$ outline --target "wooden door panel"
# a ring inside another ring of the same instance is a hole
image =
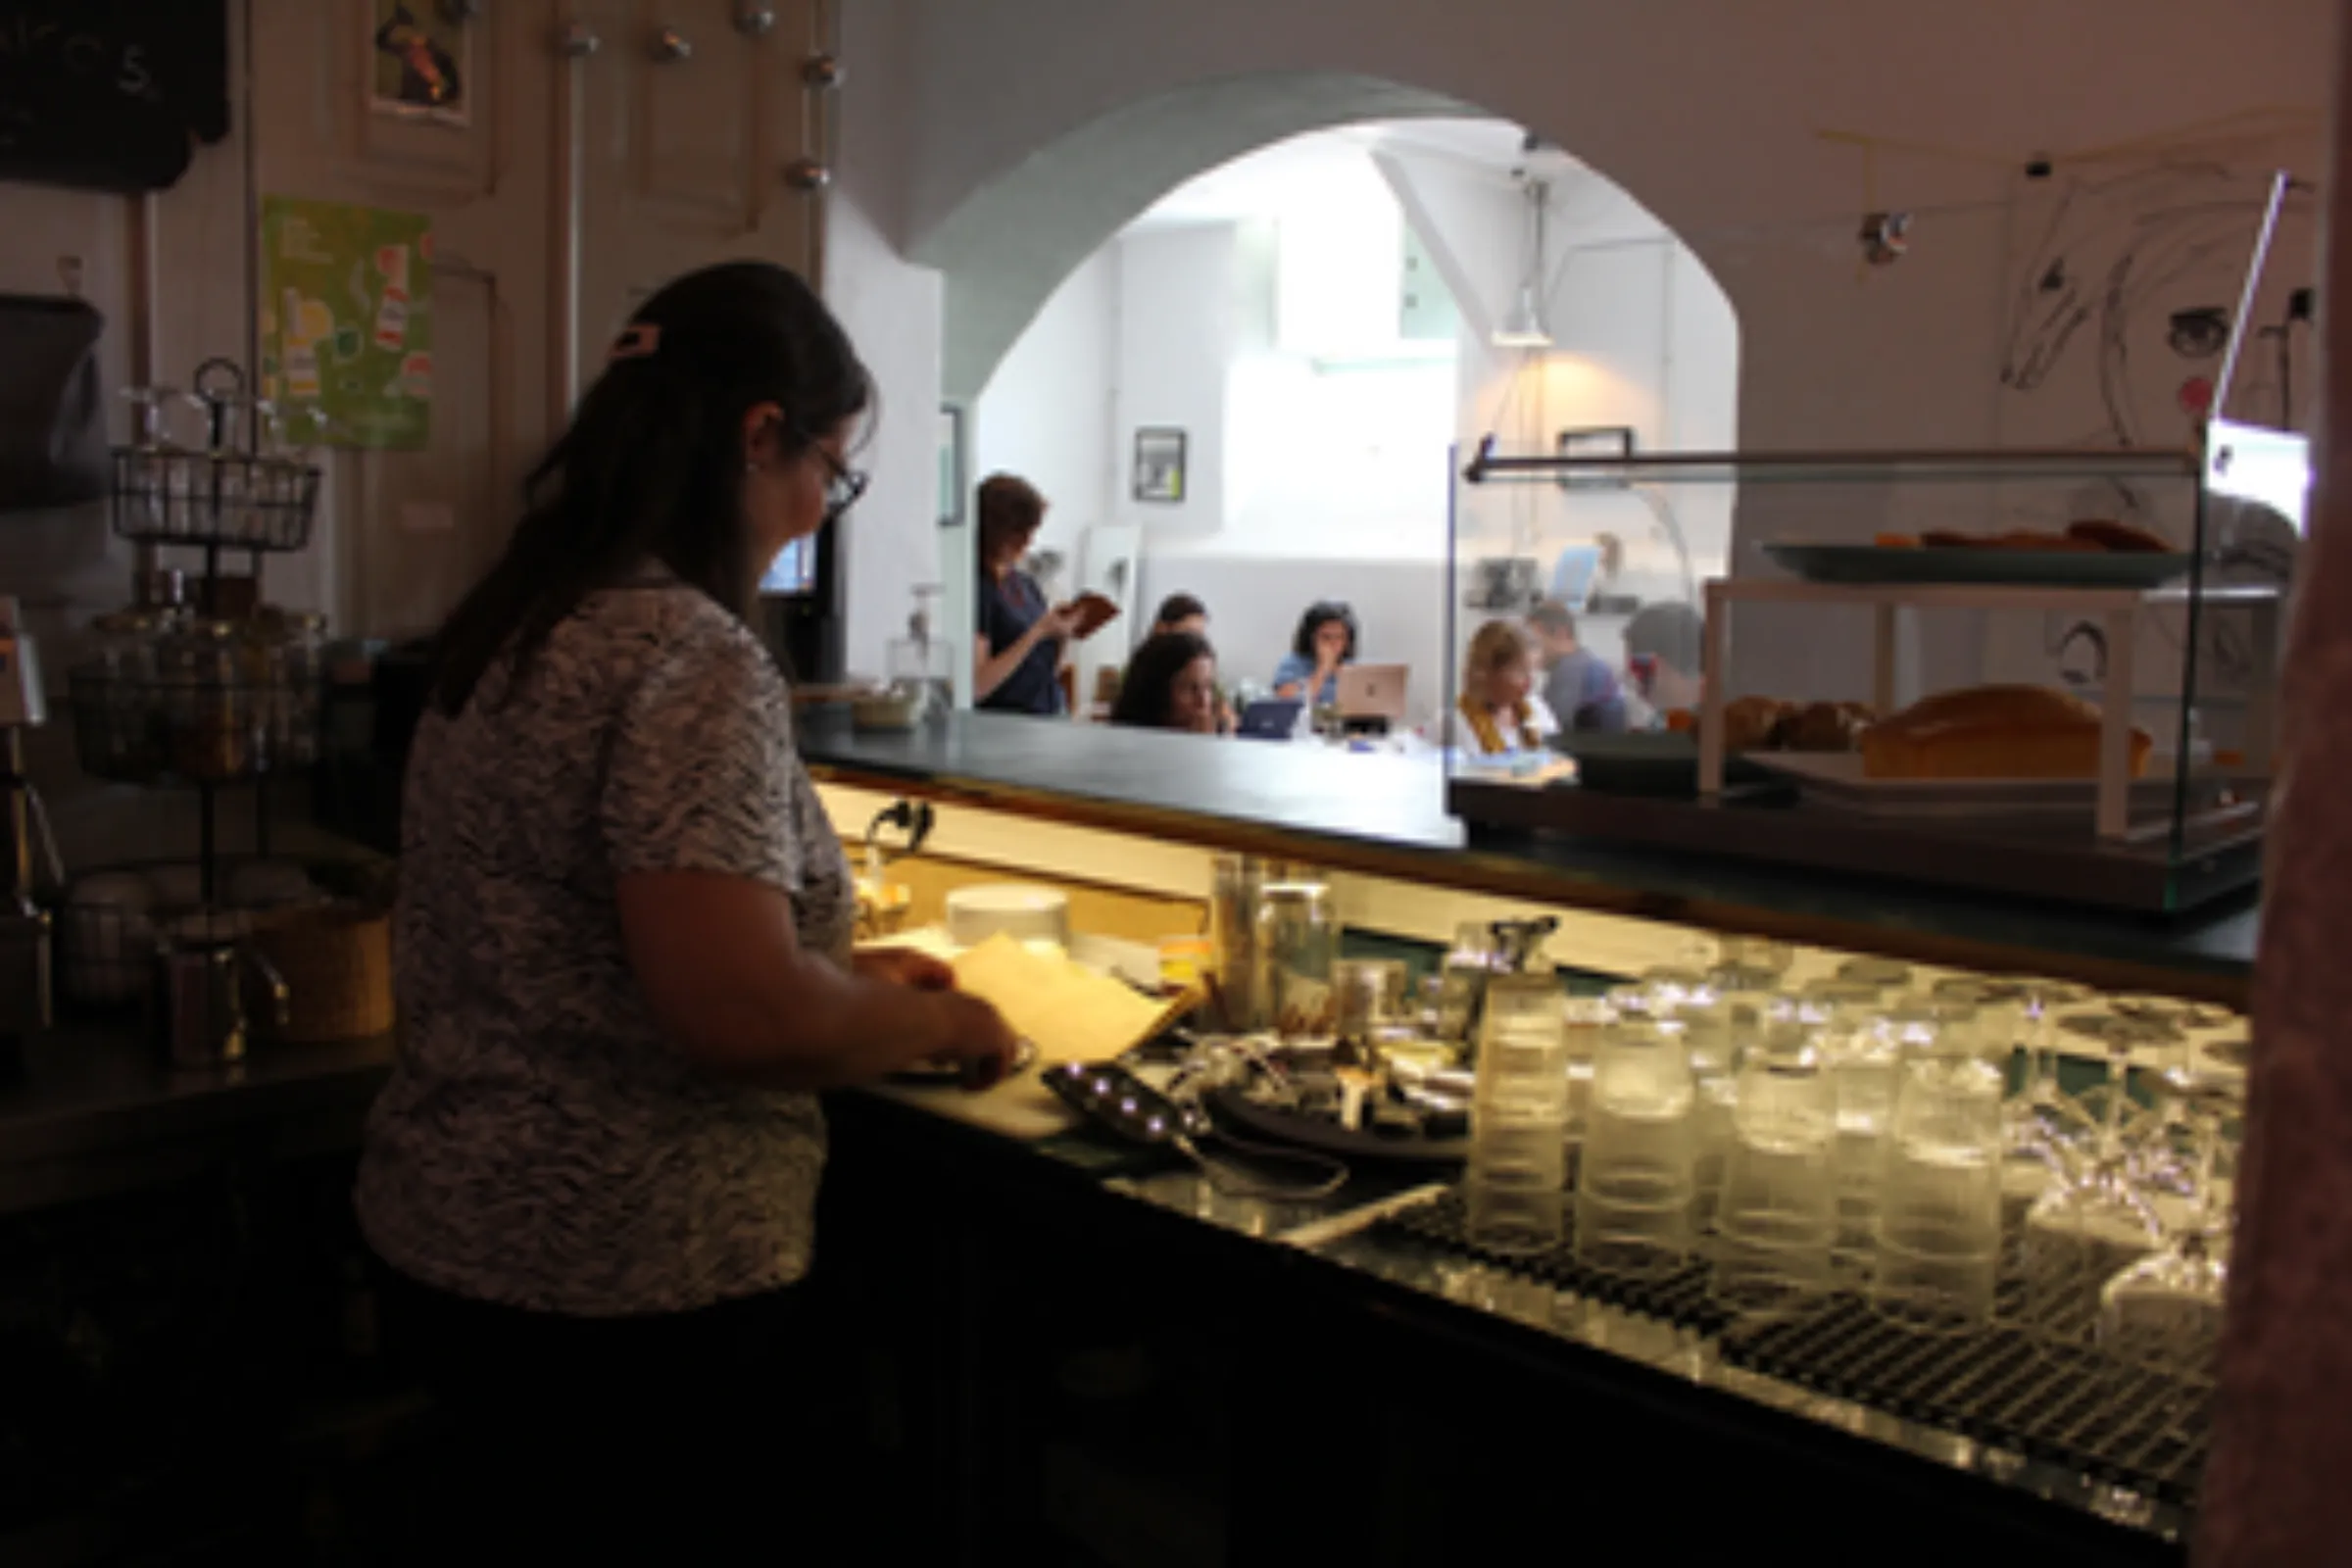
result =
[[[519,478],[544,451],[557,404],[548,395],[555,339],[565,323],[554,283],[572,229],[550,198],[562,157],[552,97],[564,63],[554,35],[554,7],[540,3],[487,4],[467,27],[462,60],[464,121],[381,114],[369,101],[375,53],[372,9],[362,0],[255,0],[255,77],[267,84],[254,103],[260,191],[425,213],[434,225],[434,395],[428,447],[416,453],[334,451],[311,558],[288,575],[317,574],[328,587],[326,608],[338,632],[389,636],[437,624],[511,531]]]
[[[255,75],[267,86],[255,108],[265,133],[264,156],[278,169],[334,170],[338,178],[372,186],[389,205],[396,193],[412,206],[458,204],[492,195],[499,183],[522,53],[514,27],[483,18],[465,28],[462,121],[398,117],[371,108],[370,89],[376,59],[371,8],[363,3],[321,3],[318,0],[256,0]]]
[[[784,166],[804,153],[806,91],[799,76],[816,23],[813,0],[785,0],[773,30],[756,38],[736,31],[729,0],[599,0],[584,8],[604,46],[578,68],[586,140],[581,165],[578,325],[582,378],[596,374],[605,349],[636,304],[665,281],[699,266],[755,256],[804,270],[810,266],[809,197],[785,187]],[[656,59],[656,40],[664,26],[677,28],[693,51],[684,59]]]

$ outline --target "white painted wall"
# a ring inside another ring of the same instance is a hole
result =
[[[1109,248],[1091,258],[1069,276],[1007,355],[973,407],[973,479],[1001,470],[1020,475],[1036,485],[1051,502],[1039,545],[1062,551],[1073,562],[1083,531],[1111,519],[1117,469],[1112,433],[1120,275],[1118,251]]]
[[[840,526],[846,580],[845,669],[881,675],[888,639],[904,634],[913,582],[943,583],[942,611],[960,690],[969,690],[970,529],[941,530],[937,515],[937,412],[941,379],[941,276],[937,270],[907,261],[891,233],[903,219],[905,160],[911,154],[903,103],[910,82],[902,43],[911,20],[899,0],[863,0],[842,9],[842,55],[858,62],[859,91],[843,93],[839,106],[841,143],[858,151],[842,162],[825,213],[822,274],[825,296],[880,386],[880,411],[859,460],[873,479],[866,497]]]
[[[1234,225],[1219,223],[1130,235],[1115,245],[1119,274],[1112,434],[1116,520],[1150,529],[1148,540],[1167,532],[1215,533],[1226,525],[1229,370],[1246,333],[1240,235]],[[1175,503],[1138,501],[1134,496],[1133,435],[1141,428],[1175,428],[1187,433],[1185,495]]]

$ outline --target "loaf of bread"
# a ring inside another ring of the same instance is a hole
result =
[[[1875,779],[2090,778],[2098,773],[2100,710],[2066,693],[2040,687],[2001,685],[1937,693],[1867,728],[1859,740],[1865,777]],[[2148,735],[2134,728],[2130,738],[2130,772],[2135,778],[2143,771],[2152,743]]]

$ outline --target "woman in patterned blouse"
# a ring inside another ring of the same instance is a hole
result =
[[[836,321],[801,278],[770,265],[741,262],[682,277],[644,303],[528,488],[529,506],[505,554],[443,627],[434,688],[413,749],[405,798],[396,973],[403,1033],[393,1077],[371,1113],[356,1197],[364,1235],[387,1268],[391,1331],[456,1416],[473,1494],[459,1502],[470,1550],[512,1544],[556,1561],[567,1537],[600,1561],[643,1540],[671,1561],[702,1561],[755,1520],[771,1531],[792,1473],[793,1373],[813,1352],[792,1333],[826,1138],[814,1093],[930,1059],[959,1059],[972,1083],[1000,1076],[1015,1046],[1002,1018],[928,958],[850,953],[855,896],[841,848],[795,752],[786,680],[745,620],[760,579],[780,549],[840,517],[864,488],[844,451],[872,399],[867,374]]]

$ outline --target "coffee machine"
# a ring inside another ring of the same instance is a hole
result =
[[[62,883],[62,868],[42,805],[26,770],[24,731],[48,720],[35,643],[24,627],[21,604],[15,596],[0,596],[0,811],[7,835],[6,889],[0,893],[0,1077],[22,1072],[24,1042],[49,1028],[53,1015],[50,915],[34,900],[33,855],[37,841],[52,879]]]

